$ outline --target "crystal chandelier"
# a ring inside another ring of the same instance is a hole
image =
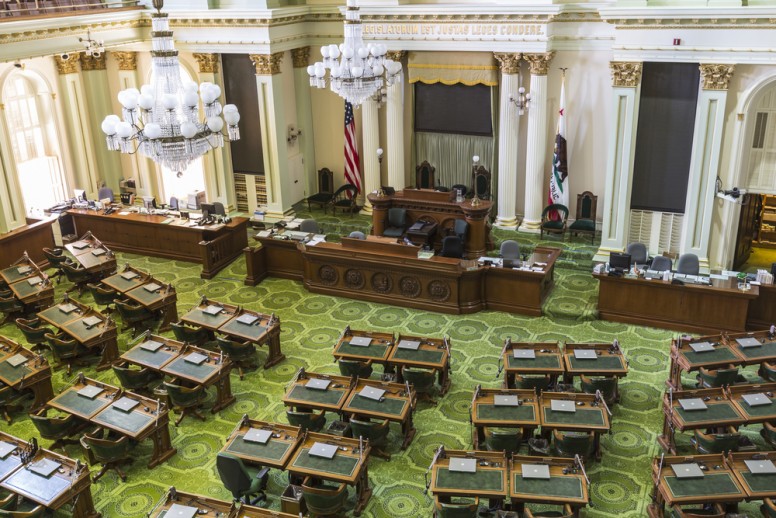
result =
[[[362,28],[357,0],[347,0],[347,6],[344,27],[345,41],[338,46],[333,44],[321,47],[323,61],[307,67],[311,87],[326,88],[326,70],[329,71],[330,89],[356,107],[380,90],[385,82],[389,86],[400,80],[401,64],[385,57],[387,52],[386,46],[381,44],[364,44],[362,37]]]
[[[102,129],[106,135],[108,149],[130,154],[139,152],[172,171],[183,172],[190,163],[214,148],[222,147],[224,143],[222,132],[225,120],[229,141],[240,139],[238,124],[240,116],[236,106],[230,104],[222,107],[219,101],[221,90],[219,86],[208,82],[198,85],[192,81],[182,83],[178,54],[175,49],[167,13],[161,12],[164,0],[153,0],[153,7],[158,11],[152,14],[152,84],[143,85],[140,90],[131,88],[120,91],[117,98],[122,106],[123,121],[117,115],[107,115],[102,124]],[[201,99],[204,109],[204,117],[200,116],[199,103]]]

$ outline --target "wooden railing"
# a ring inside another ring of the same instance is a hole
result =
[[[30,17],[42,17],[65,16],[76,14],[88,14],[99,10],[123,8],[144,8],[138,0],[107,0],[103,1],[95,0],[38,0],[24,1],[11,0],[7,1],[0,1],[0,21],[7,21]]]
[[[210,241],[202,241],[199,243],[200,247],[203,267],[201,274],[202,278],[209,279],[215,276],[215,274],[243,252],[243,249],[247,247],[247,219],[239,226],[237,230],[224,234]]]

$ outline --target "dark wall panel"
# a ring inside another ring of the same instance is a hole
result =
[[[685,206],[700,76],[698,64],[686,63],[655,63],[645,62],[643,68],[631,201],[631,209],[684,213]]]
[[[427,84],[416,82],[415,87],[415,131],[443,133],[466,134],[488,136],[492,135],[490,87],[483,85],[466,86],[462,84],[446,85],[441,83]]]
[[[227,103],[236,105],[239,110],[241,117],[239,124],[241,139],[231,143],[232,160],[234,172],[250,174],[264,174],[264,169],[257,88],[255,74],[255,68],[247,54],[222,54],[222,62],[224,78],[224,90]]]

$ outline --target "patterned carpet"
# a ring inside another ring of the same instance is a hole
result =
[[[392,461],[370,460],[370,479],[375,492],[363,516],[401,518],[431,516],[431,499],[423,494],[424,473],[436,448],[441,444],[454,449],[470,449],[469,407],[473,386],[497,387],[497,357],[504,339],[547,341],[611,341],[618,337],[631,363],[631,372],[621,385],[622,401],[614,410],[613,435],[603,437],[603,462],[589,466],[594,506],[583,513],[590,517],[645,517],[651,489],[649,473],[650,458],[659,453],[655,438],[661,429],[660,399],[668,368],[668,346],[672,332],[595,320],[596,282],[580,269],[557,268],[556,287],[544,308],[551,317],[533,318],[490,311],[457,317],[307,293],[300,282],[270,279],[253,288],[242,285],[246,265],[240,257],[210,282],[199,279],[199,265],[117,253],[121,265],[127,262],[177,286],[179,313],[187,311],[202,295],[266,312],[274,312],[282,319],[281,345],[288,359],[271,369],[248,372],[243,382],[233,375],[232,384],[238,402],[216,415],[208,413],[206,422],[188,418],[170,432],[179,454],[150,472],[145,466],[150,455],[150,443],[138,444],[135,463],[127,469],[129,479],[123,484],[113,472],[91,486],[96,504],[105,517],[142,517],[169,487],[228,500],[230,496],[220,482],[215,469],[215,455],[242,414],[262,420],[286,422],[281,398],[286,383],[298,368],[331,373],[338,372],[331,355],[332,346],[345,325],[361,329],[451,337],[453,349],[452,390],[434,406],[421,402],[414,417],[418,433],[408,450],[401,452],[399,430],[392,424],[389,452],[393,453]],[[281,493],[287,484],[286,474],[274,470],[268,491],[270,508],[279,509]],[[37,434],[26,414],[16,413],[13,424],[2,428],[24,439]],[[111,370],[97,374],[92,367],[83,371],[88,375],[118,385]],[[71,383],[62,370],[54,373],[55,392]],[[13,324],[0,327],[0,333],[18,341],[22,337]],[[119,337],[120,351],[128,350],[129,332]],[[68,446],[69,455],[84,459],[79,447]],[[64,281],[57,289],[57,300],[69,285]],[[79,300],[91,304],[91,296],[86,294]],[[266,352],[260,349],[260,362]]]

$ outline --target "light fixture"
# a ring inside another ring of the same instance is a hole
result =
[[[332,44],[324,46],[320,49],[324,60],[307,67],[311,87],[326,88],[326,71],[329,71],[330,89],[355,106],[357,106],[380,90],[384,84],[393,85],[395,81],[400,81],[401,63],[386,58],[387,48],[382,44],[364,44],[362,37],[362,28],[357,0],[347,0],[347,5],[344,23],[344,42],[339,45]]]
[[[288,126],[287,135],[287,141],[288,143],[292,143],[302,134],[302,130],[300,129],[295,128],[292,124]]]
[[[372,98],[377,104],[379,108],[383,106],[387,99],[387,88],[383,86],[383,87],[376,91]]]
[[[238,124],[240,116],[236,106],[229,104],[222,108],[219,99],[221,92],[220,86],[207,82],[198,85],[192,81],[182,82],[178,54],[175,49],[167,13],[161,12],[164,0],[153,0],[153,7],[158,11],[152,14],[152,84],[143,85],[140,90],[129,88],[119,92],[118,99],[122,106],[123,121],[117,115],[107,115],[102,124],[108,148],[130,154],[139,152],[172,171],[182,172],[193,161],[213,149],[223,146],[224,140],[221,132],[226,122],[228,139],[234,141],[240,138]],[[204,106],[204,116],[200,115],[199,105],[200,100]]]
[[[516,98],[510,94],[509,101],[515,105],[519,116],[524,115],[526,110],[530,108],[531,94],[526,92],[524,87],[519,86],[518,91],[518,95]]]
[[[472,171],[473,191],[473,196],[471,200],[471,206],[475,207],[480,205],[480,201],[477,194],[477,182],[476,173],[480,158],[477,154],[472,157]]]
[[[90,31],[91,30],[87,29],[87,38],[78,37],[79,42],[83,43],[85,48],[84,52],[87,57],[91,57],[98,60],[104,51],[104,44],[102,40],[95,40],[91,38]]]

